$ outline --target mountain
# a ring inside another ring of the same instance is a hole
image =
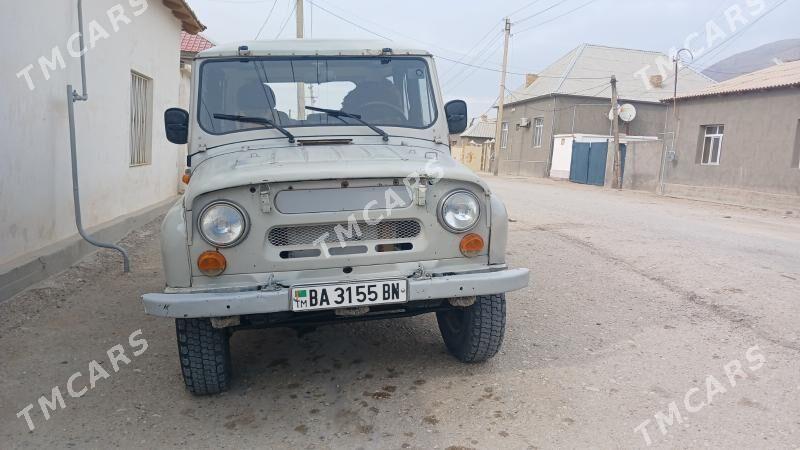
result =
[[[739,75],[756,71],[778,63],[779,61],[786,62],[800,59],[800,39],[787,39],[770,43],[733,55],[714,64],[703,71],[704,75],[718,82],[733,78]]]

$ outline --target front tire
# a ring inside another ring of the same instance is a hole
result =
[[[445,344],[449,352],[462,362],[469,363],[483,362],[494,356],[499,350],[502,344],[505,330],[506,316],[505,294],[494,294],[483,296],[477,296],[474,304],[465,308],[455,308],[450,310],[437,312],[437,321]]]
[[[229,334],[227,330],[214,328],[209,319],[201,318],[180,319],[176,320],[176,330],[180,361],[184,381],[187,389],[194,395],[211,395],[228,390],[232,371],[230,355]]]

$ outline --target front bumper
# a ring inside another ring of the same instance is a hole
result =
[[[213,293],[151,293],[142,296],[145,312],[155,316],[181,318],[214,317],[270,313],[290,311],[289,288],[279,288],[272,290],[256,290],[237,292]],[[503,293],[524,288],[529,282],[529,270],[524,268],[498,270],[464,274],[408,279],[408,296],[409,302],[443,298],[462,297]]]

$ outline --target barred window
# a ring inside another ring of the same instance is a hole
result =
[[[130,109],[130,166],[146,165],[151,163],[152,117],[152,79],[135,72],[131,72]]]

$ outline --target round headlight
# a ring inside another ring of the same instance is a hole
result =
[[[209,204],[201,211],[198,222],[200,233],[204,240],[215,247],[228,247],[236,245],[246,236],[248,224],[245,213],[239,206],[229,202],[222,201]]]
[[[480,213],[479,201],[475,195],[467,191],[455,191],[446,196],[442,202],[440,213],[440,218],[443,225],[451,231],[456,232],[463,232],[468,230],[475,226],[478,220]]]

